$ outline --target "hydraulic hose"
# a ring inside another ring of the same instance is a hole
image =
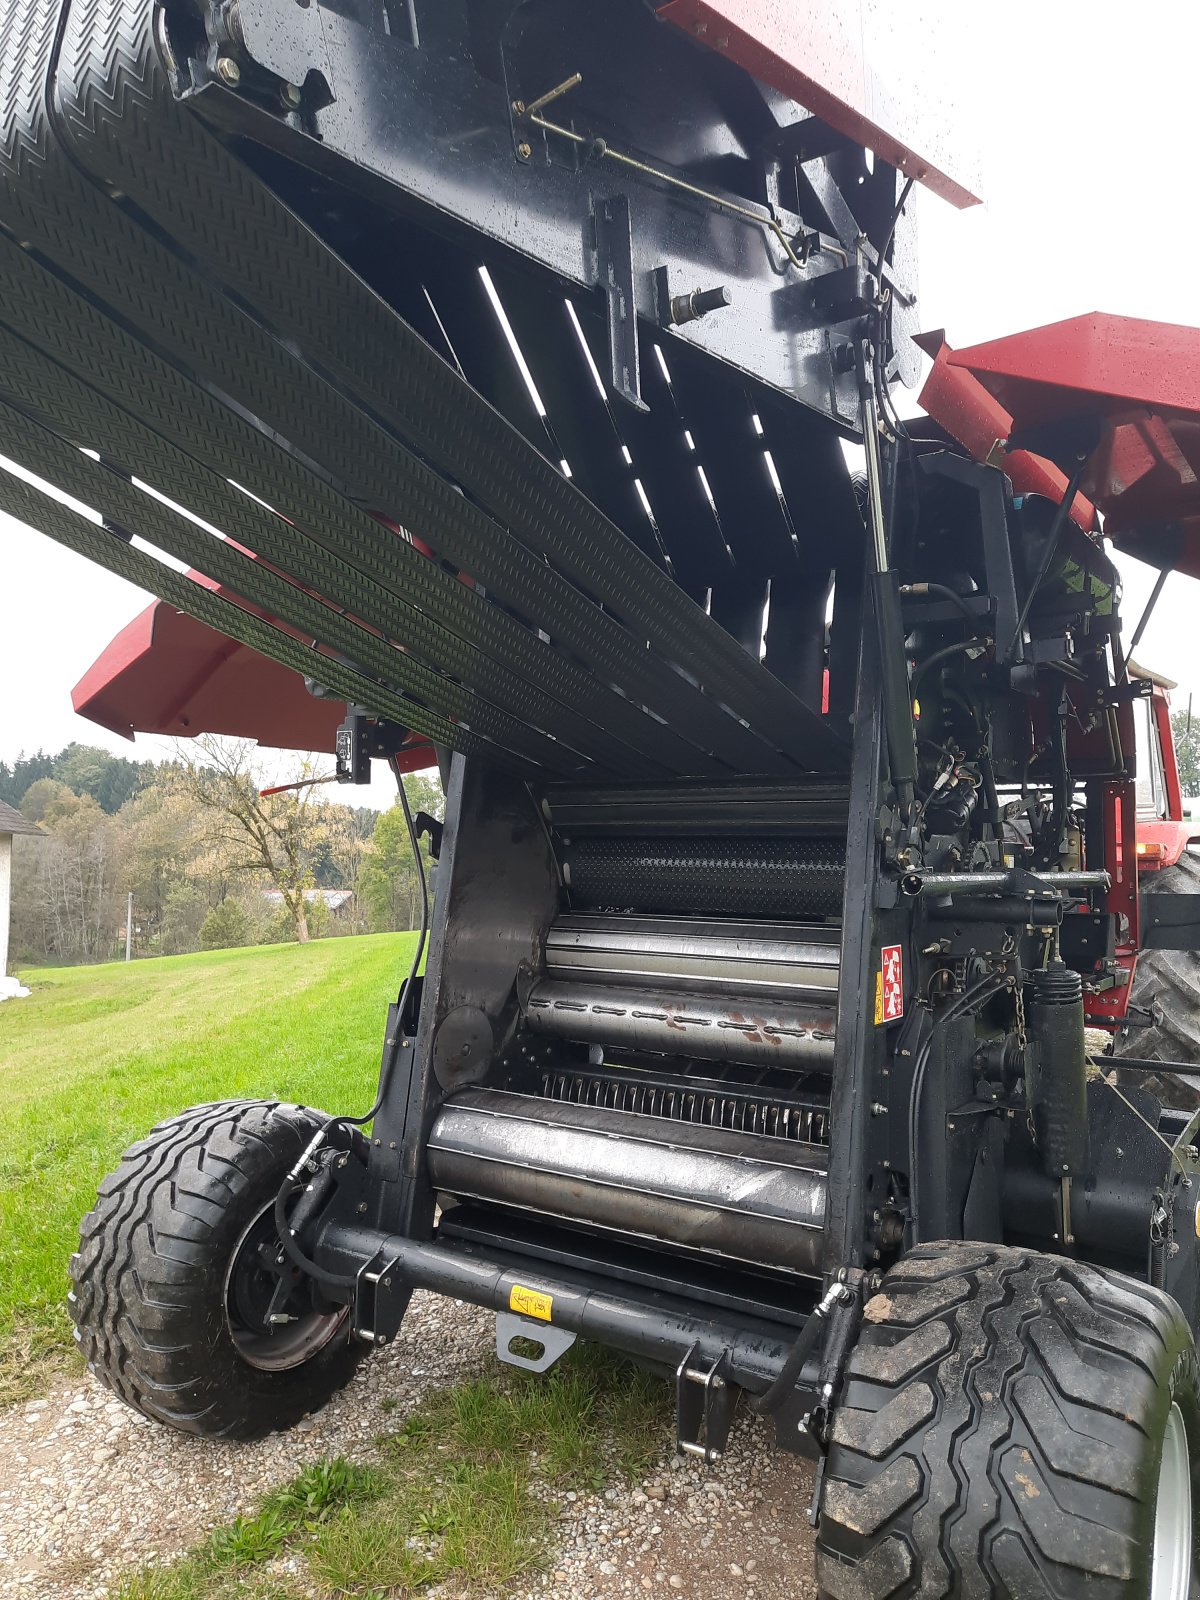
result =
[[[356,1277],[334,1273],[321,1267],[302,1252],[286,1214],[287,1199],[336,1130],[362,1127],[373,1120],[385,1102],[400,1049],[400,1022],[423,956],[429,928],[429,899],[427,881],[414,820],[397,758],[393,756],[387,761],[397,781],[399,798],[417,871],[421,895],[421,923],[411,965],[396,1001],[396,1022],[380,1077],[379,1091],[375,1102],[367,1112],[359,1116],[342,1115],[331,1118],[315,1135],[285,1178],[276,1197],[273,1214],[278,1236],[285,1252],[295,1266],[322,1285],[336,1289],[354,1288]]]
[[[830,1310],[838,1300],[853,1293],[839,1282],[831,1286],[805,1323],[776,1378],[761,1395],[747,1397],[750,1410],[761,1416],[771,1415],[793,1390],[806,1361],[814,1349]]]

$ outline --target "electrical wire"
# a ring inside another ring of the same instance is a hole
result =
[[[919,1127],[920,1105],[925,1075],[934,1040],[940,1029],[952,1021],[984,1004],[1005,986],[1007,979],[1004,975],[994,972],[987,975],[954,999],[935,1019],[929,1034],[920,1049],[914,1067],[908,1118],[909,1182],[909,1199],[913,1244],[919,1243]]]
[[[430,909],[427,879],[414,819],[397,757],[388,757],[388,764],[396,779],[399,798],[417,871],[421,900],[421,919],[418,938],[409,970],[400,989],[395,1006],[396,1021],[380,1076],[379,1090],[375,1102],[367,1112],[359,1116],[343,1115],[333,1117],[321,1127],[285,1178],[275,1199],[274,1220],[280,1241],[290,1260],[303,1272],[325,1286],[339,1289],[354,1287],[358,1278],[331,1272],[321,1267],[304,1254],[288,1224],[286,1202],[305,1170],[337,1130],[362,1127],[371,1122],[385,1104],[400,1051],[403,1015],[424,954],[429,929]]]

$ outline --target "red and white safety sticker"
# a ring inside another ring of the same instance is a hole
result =
[[[877,978],[875,1017],[876,1023],[888,1023],[902,1019],[904,1012],[904,996],[902,946],[898,945],[882,946],[880,971]]]

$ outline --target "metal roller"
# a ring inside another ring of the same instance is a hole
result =
[[[549,978],[645,985],[686,985],[688,994],[730,991],[789,1000],[807,999],[832,1001],[837,992],[840,960],[839,930],[826,926],[792,927],[769,923],[699,921],[687,918],[659,918],[571,914],[559,918],[550,928],[545,944],[545,969]]]
[[[835,1038],[834,1011],[745,995],[696,994],[545,979],[533,985],[525,1006],[525,1021],[532,1032],[617,1049],[648,1051],[713,1060],[771,1064],[806,1069],[832,1070]]]
[[[803,835],[845,837],[848,821],[848,788],[844,782],[810,779],[802,783],[771,782],[707,784],[687,780],[667,786],[606,787],[550,786],[543,799],[543,812],[548,823],[568,838],[636,833],[647,837]]]
[[[433,1187],[449,1195],[494,1203],[754,1264],[808,1274],[818,1273],[826,1193],[826,1153],[817,1147],[721,1129],[671,1123],[634,1113],[558,1103],[496,1090],[469,1090],[445,1103],[427,1143]]]
[[[575,909],[624,910],[647,912],[687,912],[704,916],[750,916],[787,919],[838,918],[841,914],[845,866],[845,838],[699,837],[678,838],[603,836],[572,839],[563,849],[563,876]]]

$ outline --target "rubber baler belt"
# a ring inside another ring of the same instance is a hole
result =
[[[147,463],[138,476],[183,495],[211,521],[237,530],[250,550],[264,547],[273,506],[289,524],[288,535],[336,551],[449,626],[471,626],[457,620],[471,593],[465,584],[419,554],[404,538],[383,538],[379,522],[299,465],[288,450],[188,380],[0,237],[0,281],[7,297],[2,311],[30,332],[26,342],[6,330],[8,352],[25,346],[20,395],[37,394],[48,416],[73,415],[64,382],[74,379],[88,395],[85,438],[95,439],[104,427],[129,453],[124,459]],[[588,709],[619,727],[647,723],[657,757],[701,765],[707,760],[677,732],[641,714],[635,702],[644,687],[645,655],[614,622],[566,585],[562,608],[578,626],[572,633],[577,653],[595,664]],[[542,680],[557,677],[544,640],[495,607],[487,607],[506,631],[506,661]],[[479,541],[469,543],[476,573],[490,582],[507,534],[484,519]],[[528,557],[528,567],[512,563],[526,589],[537,601],[558,581],[545,565],[509,539],[511,550]],[[226,482],[229,474],[254,491],[265,515],[256,533],[249,524],[253,507]],[[458,493],[429,475],[467,524],[475,514]],[[673,700],[676,685],[696,701],[707,718],[710,708],[682,678],[667,684],[664,704]],[[126,409],[132,396],[155,416],[151,428]],[[691,729],[690,703],[671,707],[678,728]],[[458,677],[470,677],[452,657],[441,662]],[[283,567],[294,571],[296,558],[290,553]],[[622,693],[610,692],[605,673]],[[423,530],[436,517],[422,516]],[[379,475],[378,457],[370,470]]]
[[[106,530],[12,475],[0,471],[0,508],[146,591],[152,592],[218,631],[308,676],[318,664],[321,681],[349,702],[368,705],[440,744],[452,743],[466,755],[484,755],[513,767],[513,757],[497,755],[483,740],[376,683],[325,654],[315,654],[312,647],[273,624],[161,564],[126,541],[123,535]]]
[[[115,520],[252,601],[344,652],[384,682],[402,685],[493,741],[551,770],[587,765],[584,757],[571,758],[576,739],[615,768],[637,757],[657,765],[649,749],[625,745],[594,723],[581,732],[577,715],[534,682],[539,660],[543,674],[561,685],[548,645],[468,587],[450,578],[401,536],[368,521],[372,539],[358,568],[288,524],[166,442],[159,441],[175,492],[186,490],[189,508],[218,523],[231,537],[307,587],[305,594],[228,542],[219,541],[5,405],[9,447],[28,466],[87,504],[119,512]],[[34,403],[41,415],[74,439],[102,435],[118,460],[143,459],[137,447],[150,430],[0,327],[0,387]],[[622,701],[617,726],[646,725],[632,734],[649,746],[657,725]],[[339,595],[344,606],[376,632],[322,605],[313,595]],[[409,600],[429,594],[457,632]],[[391,629],[405,645],[399,652],[380,637]],[[529,671],[527,679],[504,663],[505,652]],[[454,674],[452,679],[429,670],[429,661]],[[373,567],[386,575],[385,583],[362,570]],[[566,665],[568,685],[580,669]],[[515,717],[480,697],[493,697]]]
[[[564,877],[575,909],[631,910],[641,912],[680,912],[727,917],[750,916],[762,919],[840,918],[845,870],[845,839],[811,838],[669,838],[601,837],[572,840],[563,849]]]
[[[289,517],[288,502],[329,496],[322,476],[343,487],[333,497],[344,517],[369,504],[406,526],[550,639],[559,665],[554,694],[579,720],[579,750],[603,768],[615,752],[586,746],[589,725],[636,750],[629,719],[643,718],[668,773],[825,771],[843,766],[843,743],[698,608],[312,234],[172,95],[152,35],[152,0],[76,0],[65,9],[53,0],[0,0],[0,223],[62,281],[39,289],[46,300],[72,285],[69,326],[16,310],[8,281],[11,247],[0,278],[2,319],[179,445],[214,471],[227,473],[231,430],[260,477],[265,466],[290,481],[268,503]],[[166,368],[187,386],[200,432],[181,438],[153,397]],[[88,301],[119,325],[106,340],[120,348],[125,370],[81,366],[74,331],[83,323],[93,345],[106,343]],[[569,683],[568,656],[593,669],[585,684]],[[496,708],[521,721],[534,710],[507,704],[496,685]],[[340,521],[326,504],[321,523],[330,539],[340,539]],[[137,460],[121,467],[153,481]],[[350,597],[335,592],[328,600],[352,610]],[[618,770],[641,771],[642,761],[629,757]]]

